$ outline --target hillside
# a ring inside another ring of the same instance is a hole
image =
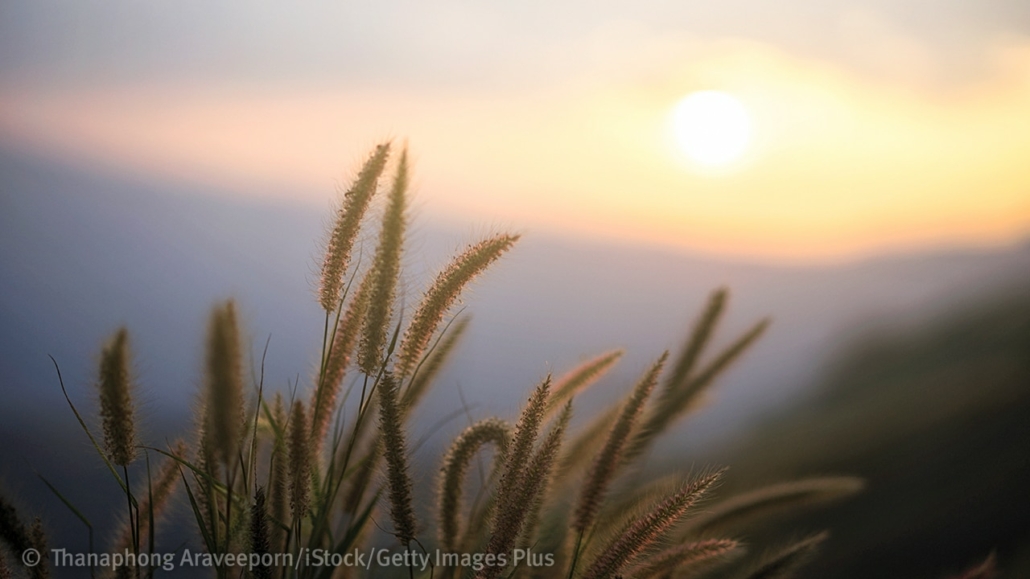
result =
[[[953,312],[949,318],[915,330],[870,332],[852,346],[823,377],[813,398],[789,411],[770,416],[740,439],[738,449],[717,457],[732,465],[731,485],[746,486],[756,481],[826,473],[853,473],[868,479],[868,489],[860,496],[826,512],[796,520],[800,528],[832,527],[833,537],[822,555],[803,576],[940,578],[996,550],[1006,577],[1025,577],[1030,569],[1030,500],[1025,489],[1030,488],[1030,420],[1030,297],[1023,291]]]

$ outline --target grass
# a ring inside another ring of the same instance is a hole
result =
[[[73,412],[126,497],[124,527],[115,533],[117,546],[140,560],[154,553],[162,515],[175,492],[187,501],[213,576],[322,579],[351,576],[557,578],[671,577],[734,573],[740,577],[787,577],[827,536],[811,535],[764,556],[745,549],[746,533],[715,534],[729,518],[745,519],[855,492],[862,485],[856,479],[826,479],[789,483],[719,501],[713,498],[723,470],[702,470],[630,487],[620,484],[666,430],[695,409],[701,396],[763,333],[769,322],[762,319],[723,350],[710,353],[710,342],[729,300],[726,289],[715,290],[680,350],[660,354],[622,400],[573,431],[570,427],[576,397],[618,363],[622,350],[605,352],[564,374],[536,385],[514,423],[494,416],[482,419],[458,435],[443,458],[432,518],[420,520],[412,480],[407,421],[468,327],[468,317],[450,317],[461,292],[517,243],[519,235],[503,233],[486,237],[456,255],[426,287],[408,322],[401,313],[398,281],[407,226],[408,174],[406,150],[391,165],[392,143],[376,146],[344,197],[328,234],[317,299],[325,314],[319,367],[308,388],[268,396],[261,375],[250,377],[243,371],[241,338],[234,301],[219,303],[210,312],[202,393],[194,433],[163,448],[136,441],[129,330],[121,328],[103,350],[97,383],[105,435],[98,441],[73,405]],[[40,524],[27,526],[9,501],[0,502],[0,557],[0,574],[50,576],[47,561],[31,567],[20,564],[29,548],[44,551],[45,535]],[[312,552],[329,561],[374,546],[390,550],[401,564],[363,568],[312,564]],[[471,463],[486,448],[493,448],[493,467],[470,503],[464,488]],[[101,565],[100,575],[149,578],[165,571],[150,559],[146,564]],[[371,263],[352,260],[362,228],[379,234]],[[387,199],[378,224],[368,211],[382,188]]]

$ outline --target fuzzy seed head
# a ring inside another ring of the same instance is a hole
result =
[[[769,514],[844,498],[859,492],[865,487],[864,480],[853,477],[820,477],[773,484],[728,498],[710,506],[701,514],[691,519],[683,530],[691,534],[708,533],[716,529],[739,528],[744,524]]]
[[[346,192],[328,240],[321,273],[319,293],[319,304],[328,312],[336,311],[342,291],[344,274],[347,268],[351,252],[363,217],[377,188],[378,180],[385,166],[389,153],[390,145],[388,142],[377,145],[363,166],[351,188]]]
[[[565,405],[556,423],[534,457],[527,474],[527,482],[524,486],[522,495],[519,500],[527,505],[521,519],[519,532],[521,548],[528,550],[534,544],[546,495],[554,477],[554,472],[557,459],[572,413],[572,405],[570,400]]]
[[[585,362],[574,368],[557,380],[552,387],[553,393],[548,404],[548,413],[556,410],[567,400],[591,385],[603,376],[623,355],[624,351],[620,349],[607,352]]]
[[[550,392],[551,377],[547,377],[533,392],[515,427],[509,452],[506,457],[504,471],[500,480],[496,498],[498,504],[507,504],[513,500],[517,489],[524,479],[525,466],[530,460],[533,447],[537,438]]]
[[[746,579],[788,579],[793,576],[798,569],[809,561],[819,547],[830,535],[826,532],[822,532],[803,539],[769,555],[746,575]]]
[[[49,550],[47,544],[47,540],[41,519],[37,517],[34,522],[30,530],[30,538],[32,546],[41,556],[39,563],[29,569],[30,575],[33,579],[48,579],[50,575],[49,568]]]
[[[230,300],[213,310],[209,326],[206,359],[206,389],[207,393],[205,435],[209,438],[213,453],[226,466],[235,462],[243,432],[243,379],[240,338],[234,301]]]
[[[669,381],[661,394],[657,404],[652,406],[642,426],[635,435],[632,443],[627,453],[629,457],[636,457],[645,451],[659,434],[665,431],[673,422],[693,409],[701,396],[713,383],[717,377],[735,361],[764,333],[770,323],[767,319],[759,322],[706,365],[695,373],[685,374],[680,382]],[[696,338],[698,332],[710,332],[703,327],[707,316],[702,322],[702,327],[695,330],[695,336],[687,345],[688,355],[694,341],[707,341],[707,335],[703,338]],[[713,315],[710,323],[714,324],[718,315]],[[684,364],[682,357],[677,366]],[[713,303],[722,303],[717,299],[713,299]],[[688,366],[693,367],[692,361]]]
[[[596,457],[582,490],[575,517],[574,528],[581,533],[592,524],[606,493],[608,486],[623,463],[623,451],[648,398],[654,388],[668,355],[667,351],[651,367],[637,384],[609,433],[601,452]]]
[[[270,515],[272,519],[271,524],[270,543],[274,552],[281,552],[285,547],[286,532],[283,527],[289,525],[288,516],[289,495],[288,490],[289,485],[287,440],[288,434],[285,430],[287,426],[287,416],[281,393],[276,392],[273,406],[273,419],[280,434],[277,434],[273,443],[271,457],[272,464],[269,483],[270,491]]]
[[[32,546],[31,540],[28,530],[21,520],[13,504],[4,496],[0,494],[0,540],[7,544],[16,556],[20,557],[22,552]]]
[[[735,554],[739,554],[742,545],[737,541],[728,539],[709,539],[684,544],[668,549],[647,558],[645,562],[634,569],[629,575],[636,577],[663,577],[672,576],[678,570],[693,572],[700,568],[709,569],[711,565],[726,560]]]
[[[251,507],[250,526],[250,552],[258,556],[260,561],[261,556],[270,553],[266,505],[264,489],[260,487],[256,492],[254,502]],[[272,570],[268,565],[260,563],[252,569],[254,579],[272,579]]]
[[[400,377],[408,375],[416,366],[445,314],[458,298],[464,287],[504,253],[519,239],[518,235],[501,234],[481,241],[469,247],[452,261],[437,277],[419,305],[401,343],[400,352],[395,373]]]
[[[549,376],[533,393],[517,424],[496,497],[497,509],[494,516],[491,535],[487,548],[488,552],[498,554],[506,553],[514,547],[526,518],[542,486],[550,475],[551,469],[571,413],[571,405],[567,405],[565,410],[537,453],[533,454],[533,446],[538,435],[550,390]],[[499,575],[503,568],[496,566],[487,566],[476,576],[482,579],[490,579]]]
[[[368,375],[375,374],[382,363],[383,353],[386,343],[400,267],[400,256],[403,244],[405,224],[406,192],[408,184],[408,174],[407,153],[405,149],[401,154],[384,216],[375,258],[372,268],[374,277],[360,344],[358,361],[360,369]]]
[[[310,477],[311,467],[310,448],[308,444],[309,436],[308,416],[302,402],[298,400],[294,404],[289,429],[290,504],[294,520],[301,520],[306,514],[309,506],[311,481]]]
[[[387,477],[391,507],[391,515],[397,537],[403,545],[409,545],[415,538],[415,521],[412,503],[412,484],[407,462],[407,452],[399,408],[397,386],[395,379],[390,373],[386,371],[379,386],[379,405],[381,433],[384,453],[387,465]]]
[[[103,424],[105,447],[110,461],[114,464],[122,466],[130,464],[137,455],[136,442],[135,414],[132,399],[132,385],[130,381],[130,359],[127,328],[121,327],[104,348],[102,353],[99,372],[100,411]]]
[[[650,546],[670,528],[714,483],[721,475],[721,471],[717,473],[697,478],[685,484],[676,492],[654,505],[646,515],[626,525],[616,538],[609,543],[584,574],[584,579],[609,579],[617,576],[621,569]]]

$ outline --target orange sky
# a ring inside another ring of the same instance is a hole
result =
[[[325,205],[336,183],[356,167],[372,144],[385,136],[408,140],[415,160],[418,212],[442,218],[611,238],[783,261],[839,259],[884,250],[946,244],[1002,244],[1030,234],[1030,42],[998,43],[989,75],[974,83],[942,88],[923,81],[921,71],[928,65],[918,49],[900,42],[890,56],[897,60],[895,77],[868,77],[826,60],[798,56],[755,41],[690,42],[658,37],[630,50],[592,56],[591,64],[561,83],[534,85],[520,90],[378,89],[299,84],[277,88],[240,84],[130,83],[69,90],[29,89],[0,91],[0,137],[117,168],[127,168],[249,192],[294,191],[297,202]],[[701,170],[682,159],[673,146],[668,123],[670,110],[682,96],[700,89],[720,89],[736,95],[753,115],[755,140],[744,159],[720,170]]]

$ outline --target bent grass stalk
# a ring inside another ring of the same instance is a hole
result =
[[[485,444],[493,444],[497,450],[496,461],[503,461],[508,447],[511,434],[509,425],[500,419],[490,418],[479,422],[465,429],[454,441],[444,458],[438,490],[439,542],[445,551],[455,551],[458,545],[459,527],[459,510],[461,505],[462,487],[463,481],[475,453]]]

